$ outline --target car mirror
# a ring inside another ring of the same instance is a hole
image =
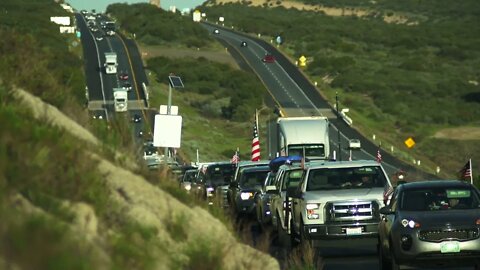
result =
[[[391,208],[387,206],[380,208],[379,213],[383,215],[387,215],[395,213],[391,210]]]
[[[272,194],[276,193],[277,189],[276,190],[276,186],[272,185],[270,186],[266,186],[265,189],[266,193],[271,194]]]

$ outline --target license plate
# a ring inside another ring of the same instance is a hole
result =
[[[362,229],[361,227],[358,227],[354,228],[346,228],[346,234],[349,235],[357,235],[362,233]]]
[[[444,242],[440,243],[440,249],[441,253],[456,253],[460,252],[460,247],[458,242],[454,241],[446,241],[448,242]]]

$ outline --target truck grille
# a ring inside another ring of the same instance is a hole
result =
[[[464,229],[444,230],[424,230],[419,232],[419,239],[423,241],[434,242],[439,242],[447,240],[452,240],[463,241],[475,239],[479,237],[479,232],[477,228],[472,228],[468,229]]]
[[[329,203],[327,209],[329,209],[329,221],[349,221],[366,220],[371,219],[375,217],[375,210],[378,209],[378,204],[374,201],[364,201],[360,202],[339,202]]]

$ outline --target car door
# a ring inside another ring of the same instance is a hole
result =
[[[299,233],[302,228],[300,228],[300,221],[302,217],[301,214],[302,213],[303,201],[300,195],[302,194],[305,186],[306,173],[304,171],[304,174],[300,183],[299,184],[296,196],[295,195],[292,199],[292,207],[291,211],[292,215],[292,222],[293,226],[292,230],[297,233]]]
[[[392,212],[391,214],[383,215],[379,224],[379,236],[381,243],[381,244],[384,249],[385,250],[389,250],[389,239],[391,231],[392,226],[396,219],[396,214],[398,206],[398,200],[400,192],[399,193],[397,189],[393,194],[389,204],[388,207],[390,208]]]
[[[277,223],[277,215],[279,207],[279,201],[281,201],[281,180],[284,172],[283,170],[279,170],[276,176],[275,181],[276,191],[275,193],[271,195],[271,208],[272,222],[275,227]]]

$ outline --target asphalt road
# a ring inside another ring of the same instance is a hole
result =
[[[141,110],[148,105],[142,85],[148,86],[148,81],[144,69],[142,60],[138,49],[134,41],[123,36],[118,33],[112,36],[107,36],[101,28],[96,32],[92,32],[87,26],[86,21],[81,14],[76,14],[77,24],[81,33],[81,38],[83,49],[88,92],[88,101],[104,103],[101,107],[92,110],[91,115],[96,117],[100,116],[108,121],[110,121],[118,117],[125,118],[129,121],[136,115],[141,116],[142,121],[136,123],[132,122],[132,137],[140,146],[144,139],[148,139],[148,134],[153,132],[153,123],[149,120],[153,118],[147,110]],[[126,113],[116,113],[113,104],[113,89],[122,87],[125,82],[120,79],[118,75],[122,73],[128,73],[128,81],[132,87],[128,94],[129,104],[130,110]],[[115,52],[117,55],[117,74],[106,74],[103,67],[105,62],[105,52]],[[109,19],[103,16],[97,19],[97,25],[100,25],[100,21]],[[103,36],[103,40],[95,40],[99,36]],[[138,135],[142,130],[143,136]]]
[[[330,131],[330,140],[331,152],[335,150],[337,154],[337,159],[348,160],[350,152],[347,148],[349,139],[360,139],[362,147],[361,149],[352,151],[352,159],[375,159],[379,146],[370,141],[353,128],[345,123],[342,119],[338,118],[335,111],[320,94],[315,86],[301,73],[297,67],[293,64],[271,44],[257,38],[212,24],[202,23],[205,28],[216,38],[226,45],[233,57],[237,58],[240,66],[244,67],[245,63],[249,66],[248,70],[252,70],[264,84],[276,105],[280,107],[286,116],[301,116],[322,115],[328,117],[331,124]],[[425,178],[435,177],[419,170],[415,167],[397,159],[388,152],[382,149],[382,165],[390,176],[401,169],[409,175]],[[273,63],[265,63],[261,61],[266,52],[274,55],[277,60]],[[248,47],[241,47],[242,41],[247,41]],[[214,29],[220,29],[218,34],[213,33]],[[338,154],[340,148],[341,155]]]

